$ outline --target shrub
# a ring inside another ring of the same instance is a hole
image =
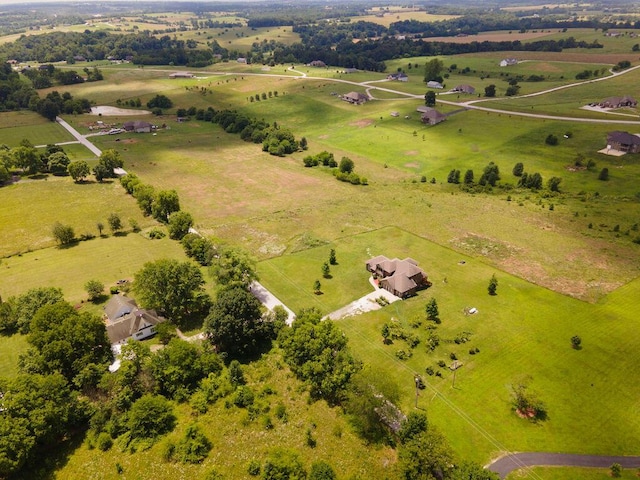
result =
[[[113,441],[111,437],[108,433],[104,432],[103,432],[98,435],[96,442],[96,445],[99,450],[103,451],[103,452],[108,450],[112,447],[113,443]]]
[[[261,470],[261,465],[259,461],[254,459],[249,462],[247,469],[248,474],[252,476],[257,476],[260,474]]]

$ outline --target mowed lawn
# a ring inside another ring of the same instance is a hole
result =
[[[52,143],[71,141],[75,140],[71,134],[57,123],[52,122],[37,114],[32,112],[20,111],[22,112],[3,112],[0,122],[0,144],[5,144],[11,147],[18,146],[22,140],[26,139],[34,145],[44,145]]]
[[[403,408],[410,409],[414,403],[413,374],[420,373],[430,386],[419,398],[419,405],[427,410],[432,423],[442,429],[458,451],[481,462],[504,451],[546,450],[562,452],[634,454],[635,437],[640,433],[640,422],[627,415],[636,408],[640,387],[632,373],[638,361],[640,341],[633,333],[640,324],[634,313],[640,306],[640,280],[627,285],[600,304],[589,304],[560,295],[494,269],[481,261],[455,252],[396,229],[384,229],[335,242],[339,262],[356,261],[349,274],[341,275],[338,266],[334,278],[323,282],[345,297],[345,303],[360,296],[366,279],[364,264],[369,255],[410,256],[418,261],[433,283],[431,288],[404,302],[397,302],[378,311],[338,321],[348,336],[355,355],[380,376],[395,379],[403,394]],[[323,257],[314,253],[305,258],[293,255],[287,260],[272,260],[259,265],[262,280],[285,304],[321,307],[328,312],[336,302],[336,293],[311,298],[312,283],[306,289],[290,285],[292,279],[300,286],[315,273],[315,264]],[[512,412],[510,386],[525,380],[548,408],[548,420],[537,424],[521,419]],[[440,346],[432,353],[425,353],[426,332],[424,320],[416,329],[411,324],[424,319],[425,304],[430,297],[437,298],[442,322],[436,332],[440,337]],[[422,342],[413,350],[401,339],[386,347],[382,342],[381,331],[383,323],[397,321],[406,331],[419,336]],[[456,373],[455,389],[451,370],[436,365],[439,359],[451,364],[450,353],[454,353],[464,366]],[[487,295],[487,284],[493,273],[499,278],[498,296]],[[581,336],[584,349],[574,351],[569,340],[575,335]],[[404,362],[395,358],[398,350],[412,351],[413,356]],[[424,370],[429,366],[440,371],[443,377],[429,377]],[[452,340],[465,331],[470,342],[457,344]],[[478,314],[465,316],[464,308],[478,308]],[[471,356],[468,350],[476,348],[480,352]]]
[[[52,227],[57,222],[73,227],[77,237],[86,234],[98,235],[97,223],[102,223],[105,227],[104,233],[109,233],[107,219],[112,212],[120,216],[125,228],[129,230],[129,219],[134,219],[143,228],[157,223],[153,220],[143,216],[134,199],[126,194],[118,181],[92,182],[77,184],[69,177],[59,177],[49,176],[40,180],[24,179],[15,184],[0,188],[0,203],[4,206],[0,211],[0,256],[9,256],[55,245],[55,240],[52,234]]]
[[[20,354],[25,353],[29,345],[28,344],[25,335],[16,334],[11,336],[0,336],[0,377],[11,378],[18,373],[18,361]]]
[[[11,296],[20,294],[34,287],[61,287],[68,301],[75,303],[85,299],[87,295],[84,286],[87,281],[94,279],[106,284],[105,294],[108,294],[108,288],[120,279],[133,279],[133,275],[147,262],[163,258],[186,259],[180,244],[167,238],[159,240],[149,240],[141,234],[130,233],[122,236],[111,236],[78,243],[67,248],[51,247],[3,259],[0,265],[0,295],[5,299]]]

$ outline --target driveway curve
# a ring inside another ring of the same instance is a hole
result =
[[[574,454],[546,453],[542,452],[517,453],[508,455],[496,460],[487,466],[487,469],[496,473],[503,479],[510,473],[515,470],[527,467],[540,466],[590,467],[607,468],[616,463],[620,464],[623,468],[640,468],[640,456],[606,456]]]

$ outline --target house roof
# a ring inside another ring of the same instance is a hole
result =
[[[466,84],[460,84],[462,85],[457,85],[453,90],[458,92],[473,93],[475,92],[475,88],[473,86]]]
[[[611,131],[607,136],[607,141],[610,143],[618,143],[626,145],[640,145],[640,136],[626,132],[622,131]]]
[[[158,316],[154,310],[136,309],[117,319],[113,323],[108,322],[106,326],[108,336],[112,344],[118,343],[130,337],[140,330],[144,324],[151,325],[156,325],[165,321],[163,317]]]
[[[440,82],[434,81],[429,81],[428,83],[427,81],[427,86],[431,88],[442,88],[442,84]]]
[[[393,276],[385,277],[381,282],[386,284],[393,290],[403,294],[417,287],[417,285],[415,281],[408,277],[403,275],[394,274]]]
[[[625,95],[621,97],[613,96],[615,97],[609,97],[601,101],[601,104],[605,104],[618,105],[628,103],[632,103],[634,104],[638,102],[632,97],[628,95]]]
[[[343,99],[344,98],[351,100],[356,101],[368,100],[369,98],[368,96],[362,93],[353,91],[343,95]]]
[[[445,119],[446,115],[443,114],[434,109],[430,109],[432,110],[423,113],[422,115],[422,119],[433,119],[438,120]]]
[[[366,263],[368,270],[375,270],[379,267],[389,275],[381,280],[381,284],[387,285],[391,290],[398,292],[402,295],[417,287],[418,283],[415,280],[419,275],[423,280],[426,276],[425,272],[419,267],[414,259],[408,257],[402,260],[395,258],[391,260],[382,254],[367,261]],[[420,280],[421,284],[424,281]]]
[[[121,295],[113,295],[109,300],[104,307],[104,311],[107,317],[110,321],[114,321],[119,318],[137,308],[136,302],[132,299]]]
[[[142,121],[128,121],[123,123],[123,127],[126,129],[130,128],[132,129],[147,128],[151,128],[152,124],[148,122]]]

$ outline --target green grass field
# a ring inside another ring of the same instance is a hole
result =
[[[96,279],[105,284],[108,295],[108,288],[120,279],[132,279],[134,273],[141,269],[144,263],[162,258],[172,258],[185,259],[180,244],[167,238],[160,240],[149,240],[141,234],[129,233],[124,236],[112,236],[90,240],[65,248],[51,247],[3,259],[0,268],[3,273],[0,279],[0,291],[3,298],[22,293],[31,288],[50,286],[62,288],[66,298],[71,302],[77,303],[86,298],[84,286],[88,280]]]
[[[76,185],[70,177],[59,177],[49,176],[40,180],[25,179],[15,184],[0,189],[0,200],[4,207],[0,212],[0,256],[8,256],[49,247],[56,243],[50,230],[56,221],[73,227],[77,237],[86,234],[98,235],[97,222],[105,224],[105,233],[108,233],[107,217],[112,213],[119,214],[126,228],[129,229],[129,219],[135,219],[142,228],[156,224],[153,220],[143,217],[133,198],[128,196],[117,181],[109,181],[101,184],[94,182]],[[26,204],[31,206],[28,212],[24,210]]]
[[[18,373],[18,363],[19,355],[27,351],[28,345],[25,335],[16,334],[11,336],[0,336],[0,358],[0,377],[11,378]]]
[[[200,465],[188,465],[159,461],[163,440],[150,449],[133,454],[123,453],[115,445],[108,453],[91,450],[84,444],[69,454],[63,466],[56,471],[56,477],[62,480],[82,478],[103,480],[123,478],[116,473],[116,462],[122,466],[126,476],[164,480],[179,478],[204,478],[205,473],[212,469],[224,474],[224,479],[237,480],[248,478],[247,469],[249,462],[254,459],[262,461],[273,448],[284,447],[296,450],[308,471],[312,462],[325,459],[343,478],[384,478],[392,473],[395,465],[395,453],[390,447],[367,447],[351,430],[339,409],[327,407],[325,402],[308,403],[306,394],[277,354],[271,354],[253,364],[243,368],[249,386],[256,394],[257,400],[265,405],[264,411],[253,421],[249,420],[247,411],[236,407],[226,408],[222,399],[204,415],[193,417],[188,404],[177,405],[178,427],[165,439],[177,442],[189,424],[195,422],[205,431],[213,446],[208,458]],[[280,398],[286,408],[287,422],[277,419],[272,412]],[[317,443],[313,449],[305,445],[305,434],[309,428]],[[265,429],[264,422],[267,417],[272,420],[273,429]],[[267,387],[279,396],[265,394]]]
[[[45,145],[51,143],[70,141],[75,140],[71,134],[58,124],[47,120],[36,113],[23,111],[24,112],[4,112],[0,121],[0,144],[5,144],[11,147],[18,146],[23,139],[27,139],[34,145]]]
[[[612,477],[609,469],[589,468],[542,467],[537,467],[529,469],[514,471],[507,478],[507,480],[514,480],[525,477],[535,478],[539,480],[572,480],[578,478],[585,480],[608,480]],[[634,480],[638,478],[638,471],[635,469],[623,469],[622,474],[619,478],[623,480]]]
[[[304,255],[295,254],[259,264],[264,284],[286,304],[293,306],[318,306],[326,312],[333,309],[339,295],[346,290],[352,294],[344,303],[367,292],[364,263],[371,255],[413,257],[428,274],[433,286],[407,301],[395,303],[381,310],[338,321],[350,339],[354,354],[379,375],[396,380],[403,394],[403,409],[410,409],[413,404],[413,373],[422,374],[430,387],[420,395],[419,406],[427,409],[432,422],[444,430],[457,451],[481,461],[502,451],[532,451],[543,445],[549,451],[634,454],[633,439],[640,431],[640,422],[628,421],[627,412],[634,408],[638,391],[635,382],[629,383],[628,372],[636,361],[637,339],[631,334],[639,324],[633,313],[637,309],[639,281],[629,284],[598,305],[592,305],[563,296],[493,269],[482,261],[436,245],[397,229],[390,228],[339,240],[333,244],[340,262],[354,265],[348,272],[336,266],[334,278],[321,282],[330,286],[327,294],[312,298],[312,280],[330,246],[316,248]],[[516,417],[510,406],[510,386],[526,377],[531,377],[531,386],[545,403],[549,413],[548,420],[536,425]],[[408,362],[395,359],[395,352],[409,348],[401,339],[388,346],[382,344],[380,331],[383,323],[396,320],[407,330],[423,339]],[[429,297],[437,298],[443,324],[437,328],[442,344],[432,353],[425,353],[426,325],[414,329],[409,324],[424,317],[424,307]],[[436,361],[445,360],[449,365],[452,351],[464,365],[457,373],[455,385],[452,389],[453,374],[436,366]],[[487,295],[487,283],[493,273],[499,278],[499,288],[497,297]],[[579,351],[572,349],[569,340],[575,334],[582,336],[584,348]],[[470,332],[470,342],[457,345],[451,340],[462,332]],[[426,376],[425,369],[429,365],[442,372],[442,378]],[[477,307],[479,314],[465,317],[463,309]],[[480,354],[469,355],[469,348],[479,348]]]

